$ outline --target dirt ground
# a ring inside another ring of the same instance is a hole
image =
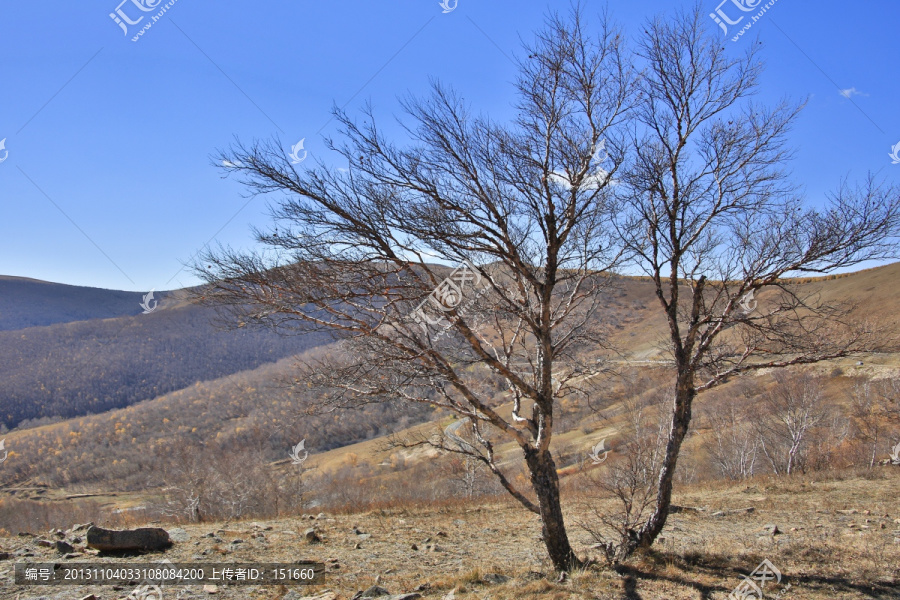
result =
[[[117,563],[132,562],[293,562],[313,559],[327,565],[322,585],[285,587],[277,586],[163,586],[162,599],[297,599],[347,600],[376,583],[393,594],[417,593],[426,599],[504,600],[526,598],[572,599],[723,600],[766,559],[782,576],[764,583],[765,598],[794,599],[900,599],[900,469],[884,467],[869,477],[765,479],[742,485],[690,488],[676,495],[676,504],[683,508],[670,516],[664,533],[652,552],[637,557],[614,569],[606,565],[587,534],[576,523],[586,517],[585,503],[602,510],[615,505],[583,498],[569,507],[567,517],[572,541],[580,555],[597,559],[598,564],[560,579],[544,556],[538,518],[509,503],[438,509],[396,509],[349,515],[312,515],[270,521],[183,525],[178,532],[166,526],[177,540],[169,551],[128,558],[93,556],[76,543],[76,556],[66,559],[37,541],[56,539],[50,531],[32,537],[0,538],[0,551],[12,555],[0,563],[0,600],[80,600],[93,594],[96,600],[115,600],[128,597],[135,587],[87,586],[26,587],[13,583],[14,562]],[[304,532],[313,527],[322,541],[309,543]]]

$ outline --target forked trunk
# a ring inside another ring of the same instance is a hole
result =
[[[524,455],[530,471],[532,487],[538,499],[542,524],[542,538],[552,563],[557,570],[567,572],[581,565],[570,545],[566,530],[560,501],[559,482],[555,464],[550,453],[530,450]]]
[[[696,393],[692,385],[688,384],[685,377],[676,388],[675,409],[658,482],[657,496],[654,511],[638,532],[623,543],[619,550],[617,558],[622,559],[626,558],[639,548],[649,548],[664,528],[671,506],[671,500],[678,457],[691,420],[691,406]]]

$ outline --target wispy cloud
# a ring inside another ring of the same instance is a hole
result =
[[[858,90],[854,87],[844,89],[839,89],[839,94],[848,99],[854,96],[867,96],[869,95]]]

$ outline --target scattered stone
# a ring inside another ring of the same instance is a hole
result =
[[[81,524],[77,524],[72,526],[71,530],[74,534],[74,532],[85,531],[95,524],[92,522],[87,522],[89,523]]]
[[[324,513],[320,513],[314,518],[317,520],[321,520],[326,518],[328,516]]]
[[[706,508],[692,507],[681,506],[675,505],[670,505],[670,513],[674,514],[684,512],[694,513],[705,512]]]
[[[460,519],[457,519],[453,521],[453,524],[458,526],[462,526],[466,525],[466,522]]]
[[[65,555],[67,554],[74,553],[75,548],[70,544],[64,541],[60,540],[55,543],[56,550],[61,554]]]
[[[568,577],[566,571],[561,571],[557,579],[557,583],[560,584],[565,583]]]
[[[82,600],[100,600],[93,594],[91,594],[82,598],[80,599]]]
[[[847,515],[853,515],[858,513],[859,512],[855,509],[851,509],[847,510],[837,510],[836,512],[840,514]]]
[[[418,600],[422,598],[422,595],[418,593],[408,593],[404,594],[401,594],[390,597],[390,600]]]
[[[374,585],[364,591],[359,593],[353,597],[358,600],[382,597],[386,596],[390,596],[390,592],[386,589],[377,585]]]
[[[774,524],[768,524],[763,527],[763,532],[767,534],[772,536],[777,535],[782,533],[780,529]]]
[[[160,528],[142,528],[131,530],[109,530],[93,526],[87,532],[87,543],[89,547],[102,551],[110,552],[116,552],[134,550],[143,550],[148,551],[165,549],[171,546],[171,541],[167,532]]]
[[[337,600],[338,596],[334,592],[328,591],[323,592],[315,596],[303,596],[301,597],[297,591],[291,591],[281,599],[283,600]]]
[[[362,549],[362,547],[360,543],[356,543],[354,547],[354,549],[358,550]]]
[[[209,594],[214,594],[218,593],[218,587],[215,585],[204,585],[203,587],[203,591]]]
[[[427,552],[437,553],[446,552],[446,551],[443,547],[438,545],[439,544],[430,544],[426,545],[425,550]]]
[[[243,539],[242,539],[239,538],[232,541],[231,544],[235,545],[245,543]]]
[[[48,547],[46,548],[54,547],[55,543],[55,542],[48,540],[43,540],[43,539],[35,542],[37,546],[44,547]]]
[[[481,578],[483,582],[497,585],[505,583],[511,578],[502,574],[490,573],[485,575]]]
[[[181,528],[171,528],[168,532],[170,539],[174,542],[185,542],[189,541],[190,537],[188,533],[185,529]]]
[[[0,552],[0,560],[7,560],[11,558],[11,554],[7,552]]]
[[[411,549],[414,551],[418,551],[418,547],[417,544],[413,543],[411,546]]]
[[[322,541],[320,536],[316,532],[315,528],[310,528],[305,531],[304,536],[307,542],[311,544],[314,543],[319,543]]]
[[[358,537],[358,539],[362,541],[370,539],[373,536],[370,534],[360,534],[356,536]]]
[[[18,537],[29,537],[33,538],[37,537],[37,535],[27,532],[21,532],[17,533]],[[900,520],[897,521],[900,522]]]
[[[443,531],[439,531],[436,535],[439,537],[444,537],[444,538],[448,537],[448,535],[447,533]]]
[[[725,512],[721,511],[717,511],[713,513],[710,515],[717,518],[719,517],[723,517],[727,514]]]

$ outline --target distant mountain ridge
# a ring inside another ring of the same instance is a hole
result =
[[[332,340],[323,333],[285,337],[260,329],[223,330],[215,325],[216,310],[191,304],[182,290],[155,294],[157,309],[146,315],[140,305],[144,294],[64,285],[17,278],[2,277],[0,285],[0,425],[13,429],[24,422],[52,418],[73,418],[130,406],[192,385],[269,364]]]
[[[139,305],[143,297],[143,293],[111,290],[55,283],[20,277],[0,276],[0,332],[63,323],[137,315],[143,312]],[[155,298],[160,299],[166,294],[156,291]]]

